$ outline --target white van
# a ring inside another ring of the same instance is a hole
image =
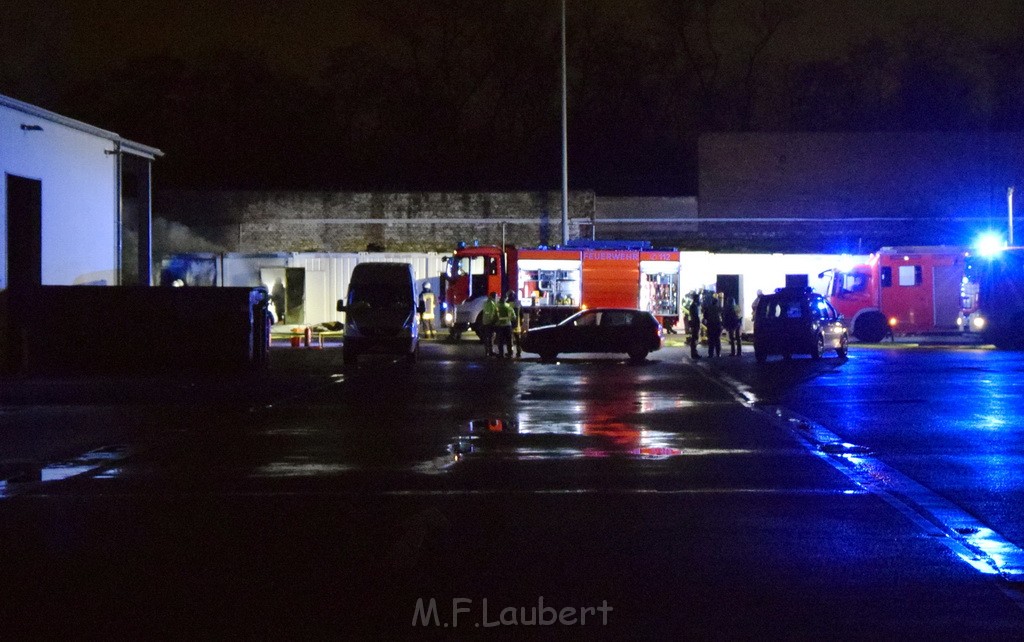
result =
[[[418,318],[413,267],[408,263],[365,262],[356,265],[351,275],[347,299],[337,301],[337,310],[346,314],[343,342],[343,363],[355,363],[360,354],[372,352],[405,355],[408,360],[414,361],[418,353]]]

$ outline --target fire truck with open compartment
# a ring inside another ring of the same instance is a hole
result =
[[[442,323],[457,340],[468,328],[479,334],[483,305],[489,293],[516,292],[524,317],[533,326],[555,323],[584,308],[605,307],[635,308],[650,311],[663,323],[675,323],[680,313],[679,276],[680,268],[679,251],[653,249],[645,242],[574,241],[562,248],[520,248],[513,246],[460,246],[445,262]]]
[[[891,334],[909,334],[959,331],[962,320],[961,288],[964,279],[967,255],[966,248],[953,246],[909,246],[905,247],[885,247],[870,256],[868,262],[848,269],[837,268],[831,271],[833,277],[828,289],[829,300],[839,313],[845,317],[853,335],[862,341],[876,342]]]

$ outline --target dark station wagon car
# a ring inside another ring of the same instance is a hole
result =
[[[561,353],[627,353],[633,362],[643,361],[649,353],[662,347],[663,327],[651,313],[635,309],[607,308],[596,308],[581,311],[554,325],[532,328],[522,337],[521,344],[523,351],[540,355],[542,361],[552,361]]]
[[[782,355],[787,359],[794,354],[808,354],[815,359],[820,359],[826,350],[835,350],[840,359],[847,356],[849,336],[841,316],[828,301],[808,288],[781,288],[773,294],[760,296],[754,316],[754,345],[755,357],[758,362],[764,362],[769,355]]]

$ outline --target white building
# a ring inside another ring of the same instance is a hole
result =
[[[715,290],[725,292],[741,306],[744,332],[753,332],[751,307],[759,292],[770,293],[786,285],[788,276],[806,277],[808,287],[821,294],[826,294],[831,281],[830,269],[848,269],[854,265],[868,262],[869,255],[809,254],[738,254],[685,251],[680,253],[680,293],[684,295],[695,290]]]
[[[105,285],[151,284],[151,163],[162,151],[125,139],[121,136],[22,102],[0,94],[0,224],[0,290],[13,286],[94,284]]]

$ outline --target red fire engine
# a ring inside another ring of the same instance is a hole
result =
[[[891,333],[909,334],[957,331],[961,317],[961,287],[965,272],[966,248],[949,246],[915,247],[886,247],[871,256],[867,264],[858,265],[849,270],[835,269],[829,289],[829,299],[838,312],[845,316],[854,335],[862,341],[878,342]]]
[[[486,246],[460,247],[446,260],[442,323],[456,339],[469,328],[478,331],[484,302],[490,292],[516,291],[525,317],[532,326],[556,322],[585,307],[622,307],[649,310],[663,322],[669,317],[672,323],[679,315],[679,252],[675,250],[656,250],[642,242],[597,242],[553,249]]]

